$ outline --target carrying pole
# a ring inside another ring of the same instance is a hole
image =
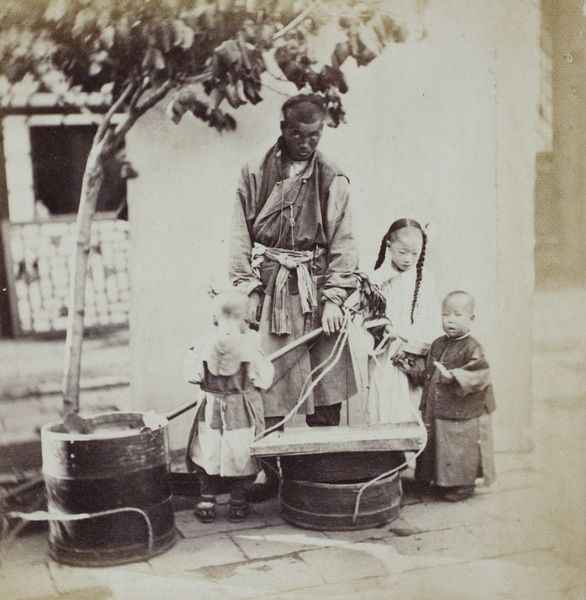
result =
[[[320,327],[308,333],[287,345],[277,350],[268,356],[269,360],[273,362],[277,360],[286,354],[302,345],[311,341],[323,333],[323,328]],[[198,404],[199,400],[192,400],[177,407],[166,414],[165,418],[169,421],[179,416],[193,408]]]

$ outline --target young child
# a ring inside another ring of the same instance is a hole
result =
[[[388,337],[376,347],[369,360],[369,387],[366,410],[368,424],[410,422],[416,420],[412,411],[419,406],[421,388],[410,383],[408,375],[418,361],[422,362],[432,341],[440,332],[440,305],[436,295],[433,277],[424,266],[427,238],[419,223],[411,219],[399,219],[393,223],[381,242],[379,253],[371,280],[378,286],[386,300],[386,314],[392,326]]]
[[[263,407],[260,390],[268,388],[272,381],[274,369],[272,364],[260,350],[259,334],[249,329],[249,298],[244,294],[235,290],[218,294],[214,300],[214,323],[217,329],[214,333],[200,338],[187,352],[184,362],[184,374],[188,382],[199,385],[203,394],[190,434],[187,446],[188,464],[197,472],[200,486],[200,499],[196,506],[195,515],[201,522],[208,523],[216,520],[215,499],[222,478],[227,478],[230,492],[229,521],[242,522],[250,510],[244,496],[260,470],[259,462],[250,455],[249,446],[264,428]]]
[[[483,348],[469,333],[474,317],[474,300],[470,294],[462,291],[455,291],[447,295],[442,304],[442,325],[446,335],[435,340],[427,356],[422,399],[420,407],[428,433],[427,447],[418,458],[415,475],[418,480],[445,488],[444,499],[454,502],[468,498],[474,494],[476,478],[483,477],[485,485],[490,485],[495,478],[492,450],[492,435],[491,414],[496,408],[488,365]]]

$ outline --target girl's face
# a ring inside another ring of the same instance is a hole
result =
[[[392,233],[392,241],[387,243],[387,251],[390,256],[392,261],[397,268],[402,271],[407,271],[416,265],[421,254],[423,242],[422,232],[418,229],[413,227],[407,227]]]

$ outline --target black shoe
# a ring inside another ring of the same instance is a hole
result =
[[[468,499],[474,495],[475,491],[474,486],[455,486],[455,487],[447,489],[443,496],[444,500],[451,502],[457,502],[462,501]]]
[[[230,522],[237,523],[243,522],[250,512],[250,509],[248,503],[244,501],[240,502],[232,502],[231,500],[229,508],[229,514],[228,519]]]
[[[216,521],[216,507],[215,502],[207,501],[199,501],[196,505],[194,512],[194,514],[200,522],[205,523],[210,523]]]

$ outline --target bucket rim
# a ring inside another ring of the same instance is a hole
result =
[[[130,437],[159,430],[163,430],[167,428],[168,423],[164,423],[159,428],[143,431],[145,412],[125,411],[110,411],[83,416],[84,418],[98,425],[101,425],[117,421],[113,417],[130,420],[135,419],[138,428],[125,430],[121,430],[113,435],[112,430],[97,431],[86,433],[59,431],[56,429],[63,428],[64,424],[63,420],[48,422],[41,426],[41,439],[46,438],[61,441],[78,441],[99,440]]]
[[[370,483],[374,478],[369,480],[352,482],[320,482],[292,479],[283,480],[293,484],[308,487],[342,490],[346,490],[359,489],[366,486],[367,483],[369,488],[370,487],[389,483],[396,480],[399,476],[399,472],[397,472],[385,477],[371,483]]]

